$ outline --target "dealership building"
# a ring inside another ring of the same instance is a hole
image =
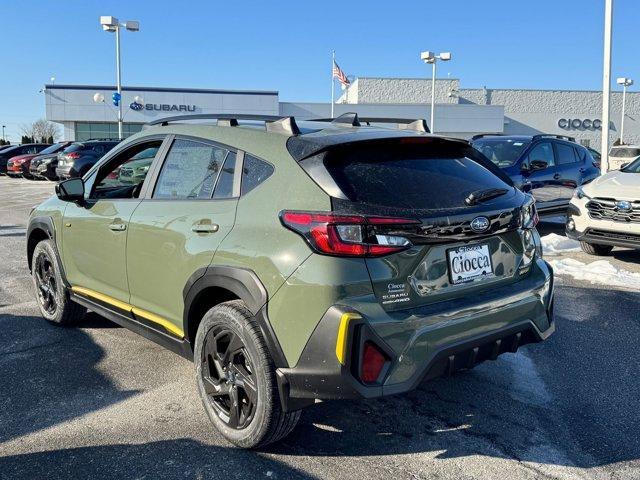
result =
[[[602,94],[598,91],[462,88],[458,79],[437,79],[436,84],[436,133],[464,138],[483,133],[526,134],[550,133],[574,137],[582,144],[600,149]],[[329,117],[330,103],[281,102],[277,91],[201,89],[144,87],[124,87],[122,92],[124,134],[129,135],[140,130],[143,124],[158,118],[193,113],[233,113],[292,116],[301,119]],[[46,118],[63,126],[63,137],[67,140],[85,140],[91,138],[117,137],[117,109],[111,102],[114,86],[68,85],[45,85]],[[359,77],[345,90],[335,106],[335,114],[354,112],[366,117],[430,118],[431,81],[426,79]],[[628,92],[626,102],[625,143],[640,143],[640,93]],[[622,93],[613,91],[611,121],[612,141],[619,137]]]

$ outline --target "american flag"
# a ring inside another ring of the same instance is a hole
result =
[[[333,78],[337,78],[337,79],[342,85],[346,86],[350,85],[350,82],[343,71],[342,71],[334,59],[333,64],[333,70],[332,72]]]

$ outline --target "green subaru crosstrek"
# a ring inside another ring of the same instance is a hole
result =
[[[194,361],[197,386],[210,420],[229,441],[241,447],[255,447],[279,440],[295,427],[302,409],[320,399],[370,398],[413,390],[421,381],[452,373],[546,338],[554,331],[552,270],[542,258],[533,199],[516,189],[508,177],[464,141],[429,134],[423,121],[392,128],[365,125],[353,114],[330,121],[298,122],[294,119],[220,115],[207,124],[173,118],[156,122],[109,153],[84,176],[57,185],[56,195],[33,210],[28,227],[28,259],[43,317],[57,324],[73,324],[88,308]],[[156,152],[140,183],[117,174],[121,166],[149,150]]]

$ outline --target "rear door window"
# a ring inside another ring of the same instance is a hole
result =
[[[560,143],[556,143],[556,147],[557,159],[558,165],[562,165],[575,163],[577,161],[574,148],[570,145]]]
[[[459,149],[436,148],[413,145],[383,147],[371,145],[341,152],[329,153],[324,161],[324,165],[340,190],[352,202],[394,208],[425,210],[450,209],[465,207],[465,199],[470,193],[493,188],[504,188],[511,191],[511,186],[478,161],[467,156]]]
[[[205,143],[181,139],[177,139],[173,143],[164,163],[156,184],[153,198],[168,199],[211,199],[217,179],[227,156],[230,152],[224,148]]]

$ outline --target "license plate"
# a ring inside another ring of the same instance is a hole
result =
[[[453,284],[458,284],[470,282],[482,278],[489,278],[494,276],[489,248],[487,244],[469,245],[463,246],[453,249],[447,250],[450,276]]]

